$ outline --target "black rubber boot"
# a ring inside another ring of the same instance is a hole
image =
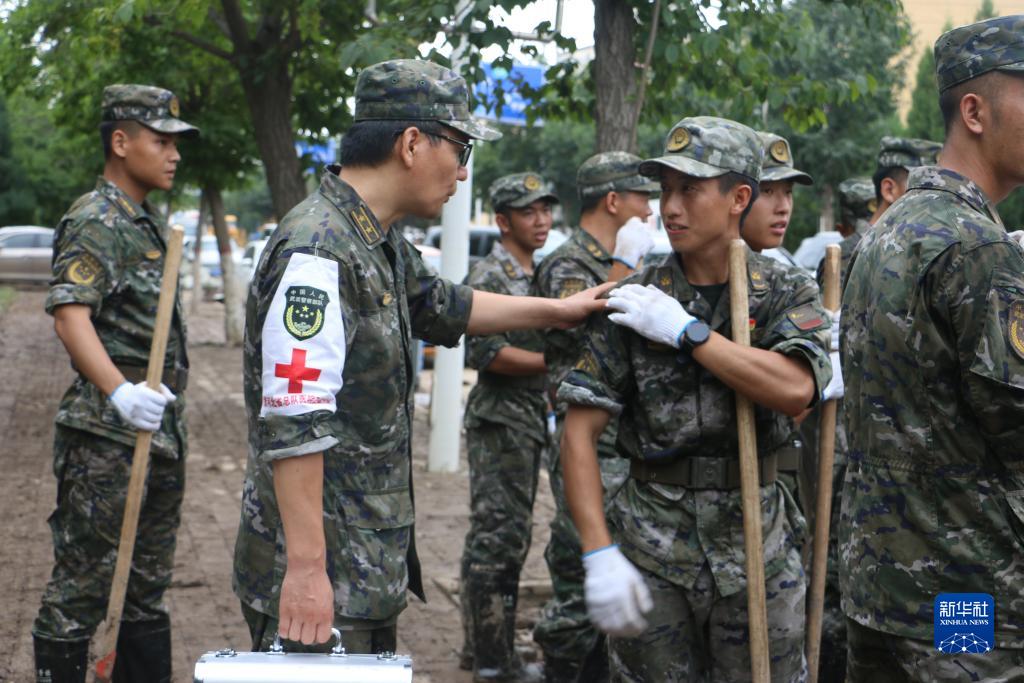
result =
[[[46,639],[33,635],[35,662],[35,683],[85,683],[88,665],[88,655],[89,641],[59,641]]]
[[[115,663],[112,678],[112,683],[171,683],[172,670],[171,649],[171,634],[169,617],[165,616],[159,619],[136,622],[122,622],[119,633]]]
[[[585,681],[589,683],[607,683],[610,679],[609,657],[607,647],[607,637],[600,634],[594,647],[587,655],[581,664],[581,670],[578,679],[581,683]]]

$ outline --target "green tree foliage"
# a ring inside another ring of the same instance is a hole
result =
[[[4,99],[0,96],[0,225],[23,224],[33,223],[33,208],[34,198],[30,186],[25,182],[20,164],[13,154],[10,123],[7,109]]]

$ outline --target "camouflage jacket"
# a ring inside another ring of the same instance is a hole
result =
[[[532,288],[533,295],[548,298],[564,298],[583,290],[606,282],[613,263],[613,258],[595,238],[579,226],[571,237],[545,257],[535,272]],[[548,387],[554,393],[576,363],[586,327],[581,325],[570,329],[547,329],[544,336],[544,348],[545,362],[548,369]],[[614,415],[598,440],[599,454],[603,457],[614,457],[618,418]],[[560,419],[564,417],[566,406],[564,401],[555,400],[555,410]]]
[[[90,307],[93,326],[111,360],[120,367],[147,368],[162,279],[166,246],[166,225],[147,203],[139,205],[113,183],[100,176],[94,190],[79,198],[61,220],[55,232],[52,279],[44,308],[52,315],[56,307],[66,304],[82,304]],[[129,446],[135,445],[137,430],[122,419],[103,393],[80,375],[63,396],[55,421],[61,425],[98,435]],[[174,458],[182,454],[186,441],[184,418],[185,400],[179,391],[178,399],[165,413],[160,430],[154,434],[152,445],[154,454]],[[166,368],[187,368],[186,334],[178,295],[164,362]]]
[[[649,341],[628,328],[611,323],[605,316],[594,316],[588,326],[578,362],[559,389],[559,397],[571,403],[598,407],[620,416],[617,449],[623,457],[642,458],[645,453],[679,446],[685,456],[738,458],[734,392],[686,354]],[[708,562],[722,595],[734,594],[745,586],[740,490],[698,490],[631,480],[615,500],[609,521],[617,542],[632,561],[684,587],[692,587],[704,562]],[[825,350],[831,325],[821,306],[816,285],[807,274],[748,251],[748,291],[752,346],[805,359],[812,370],[818,394],[831,378],[831,367]],[[623,281],[654,285],[678,299],[690,313],[707,322],[717,332],[731,338],[728,289],[722,293],[714,309],[688,282],[678,257],[672,253],[659,265],[651,266]],[[805,532],[803,519],[783,487],[773,484],[762,487],[761,494],[767,576],[782,568]],[[786,415],[755,406],[759,457],[764,457],[787,443],[794,424]]]
[[[543,349],[543,334],[536,330],[522,330],[486,336],[467,336],[467,365],[479,370],[479,380],[468,396],[464,423],[471,428],[482,422],[498,422],[522,431],[523,436],[543,443],[547,441],[545,381],[544,375],[524,376],[512,376],[489,372],[485,369],[503,347],[512,347],[540,353]],[[496,242],[488,256],[474,265],[467,279],[467,284],[478,290],[516,296],[529,295],[530,277],[500,242]]]
[[[410,436],[413,407],[413,337],[449,346],[457,343],[468,322],[473,291],[438,278],[423,262],[415,248],[394,229],[385,232],[354,190],[338,177],[336,165],[324,173],[320,187],[285,216],[267,246],[251,283],[247,303],[244,360],[245,396],[249,430],[249,456],[243,490],[241,521],[235,551],[234,590],[244,603],[274,617],[286,563],[285,540],[274,491],[272,462],[277,459],[324,452],[323,520],[327,551],[327,571],[334,585],[336,614],[354,618],[381,619],[395,616],[406,604],[406,586],[422,597],[422,587],[414,548]]]
[[[866,236],[854,255],[844,293],[841,346],[846,388],[846,423],[850,449],[840,526],[842,608],[848,616],[873,629],[906,637],[931,639],[933,629],[933,601],[939,592],[984,592],[994,596],[996,607],[996,643],[1001,647],[1024,648],[1024,425],[1024,253],[1007,235],[995,208],[975,183],[946,168],[923,167],[910,170],[908,189]]]

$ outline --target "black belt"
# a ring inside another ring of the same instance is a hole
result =
[[[662,464],[649,463],[634,459],[630,461],[630,476],[640,481],[682,486],[693,489],[709,489],[728,490],[740,488],[739,459],[733,458],[690,456],[681,458],[670,463]],[[758,460],[760,485],[772,484],[776,479],[778,467],[778,457],[773,454]]]
[[[186,389],[188,381],[188,368],[164,368],[163,374],[160,381],[171,391],[175,393],[183,391]],[[117,365],[118,370],[123,374],[126,380],[134,384],[145,381],[147,373],[147,368],[140,366]]]
[[[519,376],[513,375],[506,375],[483,371],[478,374],[478,382],[483,385],[494,387],[532,390],[541,391],[545,390],[547,386],[546,374],[526,375]]]

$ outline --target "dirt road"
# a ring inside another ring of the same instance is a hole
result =
[[[232,553],[239,514],[240,490],[244,471],[246,433],[242,394],[240,350],[224,348],[220,304],[210,303],[189,319],[191,373],[188,394],[190,445],[187,487],[176,555],[174,581],[167,596],[172,616],[175,682],[191,682],[194,663],[202,653],[229,645],[240,650],[248,649],[248,635],[230,586]],[[43,311],[44,289],[21,289],[0,317],[0,520],[0,602],[0,681],[33,681],[31,627],[52,562],[52,547],[46,519],[54,505],[55,483],[51,468],[52,421],[56,406],[73,375],[65,352],[53,332],[52,321]],[[399,621],[399,651],[414,656],[415,682],[468,683],[472,677],[456,668],[462,639],[456,592],[460,553],[467,527],[468,489],[464,451],[458,474],[426,473],[427,427],[425,410],[420,409],[416,420],[414,450],[417,508],[417,542],[427,584],[428,604],[413,599]],[[543,473],[534,518],[534,540],[523,579],[524,586],[517,642],[524,657],[536,656],[528,633],[549,587],[542,555],[553,507],[546,477]]]

